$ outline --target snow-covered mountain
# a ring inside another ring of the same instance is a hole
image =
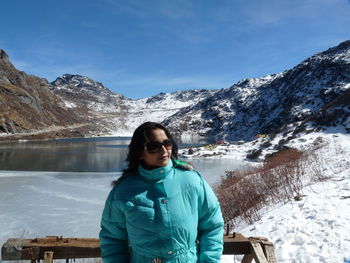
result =
[[[65,74],[51,83],[51,91],[60,97],[65,102],[68,107],[74,108],[82,105],[88,107],[90,111],[95,117],[96,121],[108,129],[107,133],[116,134],[131,134],[137,126],[146,121],[152,121],[161,122],[166,118],[174,114],[185,107],[192,106],[216,92],[207,90],[197,90],[179,91],[171,93],[160,93],[154,96],[137,100],[133,100],[113,92],[99,83],[87,77],[78,75]]]
[[[279,133],[284,133],[286,138],[292,138],[297,133],[304,130],[319,130],[323,127],[341,125],[345,130],[350,131],[350,112],[349,107],[350,89],[350,41],[345,41],[337,46],[308,58],[293,68],[280,73],[259,78],[244,79],[228,88],[217,90],[191,90],[168,93],[160,93],[149,98],[134,100],[113,92],[98,82],[80,75],[65,74],[49,84],[42,79],[42,83],[50,96],[52,95],[60,106],[60,111],[71,112],[68,116],[79,114],[82,120],[89,124],[89,129],[81,133],[91,136],[99,134],[130,135],[137,126],[146,121],[152,121],[161,122],[170,128],[179,136],[194,136],[213,137],[217,139],[240,140],[251,140],[258,134],[268,134],[272,136]],[[15,78],[11,83],[6,76],[11,77],[9,72],[15,72],[13,66],[8,63],[3,63],[3,78],[0,73],[0,82],[20,86],[26,90],[30,90],[32,82],[15,83]],[[62,119],[60,124],[67,126]],[[8,61],[4,55],[2,61]],[[20,105],[21,97],[17,97]],[[23,113],[21,119],[27,116]],[[48,108],[55,110],[54,106]],[[13,123],[12,119],[7,123]]]
[[[255,79],[245,79],[228,88],[219,90],[211,96],[195,105],[181,110],[164,121],[166,125],[177,131],[178,134],[185,133],[200,133],[200,135],[233,140],[249,140],[258,134],[272,134],[277,133],[288,127],[290,132],[307,128],[316,129],[322,126],[342,125],[349,130],[350,118],[349,101],[350,79],[350,41],[346,41],[337,46],[326,51],[315,55],[307,59],[295,67],[282,73]]]
[[[314,130],[324,126],[343,125],[345,129],[350,129],[350,114],[348,106],[349,102],[350,72],[350,41],[345,41],[336,47],[312,56],[293,68],[280,73],[259,78],[244,79],[228,88],[217,90],[199,90],[179,91],[171,93],[161,93],[151,97],[137,100],[132,100],[108,90],[101,84],[83,76],[66,74],[51,83],[51,90],[65,101],[67,106],[73,107],[80,104],[86,105],[97,118],[107,129],[107,133],[118,134],[131,134],[134,129],[143,122],[148,120],[162,122],[180,136],[185,134],[190,135],[232,140],[251,140],[258,134],[274,134],[282,132],[291,137],[298,131],[307,129]]]
[[[132,131],[138,126],[144,122],[147,121],[163,122],[167,117],[171,116],[176,113],[185,108],[190,107],[197,104],[208,97],[217,92],[213,90],[197,89],[193,89],[195,90],[179,91],[168,93],[160,93],[156,95],[149,98],[145,98],[134,101],[130,101],[126,102],[129,110],[128,113],[129,118],[127,122],[129,130]]]
[[[120,110],[120,106],[122,101],[127,100],[127,98],[119,94],[114,93],[107,88],[103,86],[103,84],[95,81],[85,76],[68,74],[64,74],[63,76],[57,78],[55,81],[51,82],[50,90],[57,95],[61,97],[68,107],[74,108],[78,105],[83,105],[96,112],[116,112]]]

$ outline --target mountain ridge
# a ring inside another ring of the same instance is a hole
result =
[[[202,131],[202,136],[210,136],[232,140],[251,140],[257,134],[276,133],[288,124],[294,123],[305,120],[336,99],[350,87],[350,41],[346,41],[335,47],[319,53],[305,60],[291,69],[281,73],[257,79],[245,79],[228,88],[217,91],[215,99],[209,98],[198,105],[180,112],[164,121],[165,124],[170,126],[179,133],[185,130],[190,132],[195,129]],[[198,116],[198,118],[185,121],[180,121],[176,125],[174,120],[180,115],[187,116]],[[341,116],[333,116],[339,120],[350,117],[347,108],[348,103],[346,101]],[[326,114],[334,114],[334,109]],[[332,123],[323,123],[327,125]],[[315,129],[317,124],[316,120]]]
[[[133,100],[110,90],[101,83],[80,75],[65,74],[49,84],[45,79],[27,75],[15,69],[4,51],[0,51],[0,57],[3,65],[0,69],[0,83],[4,91],[4,85],[15,85],[22,92],[32,89],[27,80],[31,78],[35,79],[34,84],[41,81],[44,90],[48,91],[55,100],[61,111],[70,116],[78,116],[91,124],[90,131],[85,131],[80,135],[119,134],[131,134],[134,129],[144,121],[152,121],[161,122],[172,130],[181,139],[181,135],[209,137],[217,139],[236,140],[252,140],[258,134],[275,134],[281,132],[294,136],[299,131],[307,129],[313,130],[320,129],[324,126],[343,125],[346,132],[349,128],[349,101],[340,97],[348,98],[348,91],[350,87],[350,39],[306,59],[294,67],[277,74],[269,75],[259,78],[244,78],[230,87],[217,90],[190,90],[167,93],[162,92],[151,97]],[[18,133],[16,129],[1,128],[3,133]],[[71,124],[77,124],[78,119],[72,120]],[[20,95],[16,98],[20,101]]]
[[[75,112],[71,113],[63,104],[61,100],[50,92],[47,80],[42,78],[37,77],[18,70],[12,65],[7,54],[2,50],[0,50],[0,133],[13,134],[28,132],[40,129],[44,129],[50,126],[64,126],[84,121],[83,112]]]

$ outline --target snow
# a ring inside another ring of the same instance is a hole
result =
[[[242,233],[245,237],[256,236],[264,236],[274,243],[277,258],[277,262],[292,262],[299,263],[322,262],[345,262],[350,260],[350,163],[349,159],[350,149],[350,135],[345,135],[341,133],[316,133],[303,136],[303,139],[311,144],[291,142],[296,148],[305,149],[309,147],[316,138],[323,138],[328,144],[316,152],[323,158],[323,164],[321,168],[323,175],[328,176],[329,179],[306,186],[303,190],[303,199],[299,201],[290,200],[285,203],[280,203],[268,208],[262,212],[263,216],[259,221],[251,225],[247,225],[243,221],[233,232]],[[223,256],[222,262],[228,263],[233,261],[233,256]]]
[[[72,102],[65,100],[63,100],[66,107],[69,108],[75,108],[76,106],[76,104]]]
[[[278,262],[342,262],[344,258],[350,257],[350,244],[349,231],[350,207],[349,192],[350,188],[349,166],[348,168],[331,180],[326,182],[321,182],[305,188],[303,192],[305,196],[303,200],[299,201],[292,201],[283,205],[279,204],[269,209],[259,222],[255,223],[254,226],[242,226],[236,230],[246,236],[264,236],[269,238],[275,245]]]
[[[303,196],[302,201],[288,200],[284,203],[278,203],[264,209],[260,220],[252,224],[242,222],[233,230],[246,236],[264,236],[274,243],[277,258],[277,262],[293,263],[332,262],[345,262],[350,260],[350,135],[341,130],[333,128],[322,132],[305,134],[289,142],[289,146],[304,150],[310,149],[317,142],[325,144],[315,152],[322,160],[319,169],[327,179],[315,182],[304,187],[302,192]],[[0,180],[0,244],[10,237],[23,237],[30,238],[48,235],[56,235],[70,237],[97,237],[99,229],[98,223],[105,199],[108,192],[108,185],[118,175],[114,173],[103,173],[98,176],[94,173],[76,173],[36,172],[22,172],[0,171]],[[188,149],[181,151],[183,157],[187,158],[190,162],[214,152],[224,161],[237,160],[243,160],[247,151],[251,149],[265,138],[259,138],[254,142],[215,146],[212,150],[199,147],[193,155],[188,155]],[[221,263],[234,263],[243,257],[235,256],[223,255]],[[282,137],[278,135],[273,141],[275,145]]]
[[[184,108],[195,104],[215,91],[203,91],[193,90],[190,91],[167,93],[160,94],[152,97],[137,100],[133,100],[122,98],[121,95],[111,95],[107,101],[105,99],[105,95],[95,95],[95,101],[91,101],[87,106],[98,116],[105,121],[106,128],[108,131],[108,135],[116,135],[120,136],[129,135],[141,124],[147,121],[160,122]],[[189,95],[192,99],[187,99]]]
[[[320,161],[316,164],[318,169],[327,180],[309,183],[302,190],[303,197],[302,201],[288,200],[284,203],[279,203],[264,209],[261,220],[250,225],[242,221],[233,231],[242,234],[247,237],[254,236],[264,236],[274,243],[277,258],[277,262],[296,263],[325,262],[343,262],[350,261],[350,137],[343,128],[329,128],[321,132],[304,134],[290,141],[287,145],[305,152],[318,144],[323,146],[314,152]],[[213,158],[240,159],[251,165],[259,165],[259,162],[253,162],[245,159],[246,153],[265,138],[260,138],[252,142],[226,145],[214,145],[207,147],[194,148],[194,154],[188,154],[188,150],[184,149],[180,151],[181,156],[190,160],[204,157]],[[272,141],[272,146],[264,150],[260,159],[272,152],[272,148],[283,138],[279,133]],[[222,263],[234,263],[234,256],[223,255]],[[242,259],[241,255],[236,257],[237,261]]]
[[[102,212],[104,202],[103,200],[107,195],[106,186],[118,175],[106,173],[101,174],[89,173],[30,172],[9,171],[0,171],[0,200],[3,200],[0,204],[0,245],[9,238],[31,238],[49,235],[53,235],[71,237],[97,237],[98,231],[98,219]]]

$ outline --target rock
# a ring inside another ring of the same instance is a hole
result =
[[[255,159],[261,155],[262,151],[262,149],[255,149],[250,151],[249,151],[247,155],[246,156],[247,159]]]
[[[0,59],[6,61],[10,60],[9,59],[8,55],[6,54],[4,50],[0,49]]]

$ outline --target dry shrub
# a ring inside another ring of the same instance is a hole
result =
[[[269,198],[273,200],[270,201],[282,201],[291,198],[295,196],[300,196],[302,187],[303,187],[302,181],[302,177],[306,174],[305,164],[307,157],[307,155],[295,149],[286,149],[267,157],[263,165],[256,173],[260,176],[264,183],[265,191],[269,194]]]
[[[227,230],[229,231],[230,228],[236,224],[236,219],[241,218],[245,219],[251,223],[259,219],[259,215],[258,211],[263,207],[264,201],[264,197],[259,190],[262,187],[250,187],[254,184],[255,186],[259,182],[254,182],[253,176],[245,176],[245,172],[236,172],[235,176],[231,178],[234,183],[229,185],[230,178],[225,180],[226,185],[223,189],[222,185],[218,186],[216,189],[217,194],[220,201],[222,211]],[[246,198],[242,198],[243,195]]]
[[[241,220],[251,223],[260,219],[260,210],[270,204],[282,201],[285,201],[297,196],[301,196],[301,190],[303,187],[303,178],[306,173],[308,155],[294,149],[286,149],[267,157],[262,166],[245,171],[232,171],[226,172],[226,176],[215,189],[220,202],[222,211],[226,225],[227,232]]]

